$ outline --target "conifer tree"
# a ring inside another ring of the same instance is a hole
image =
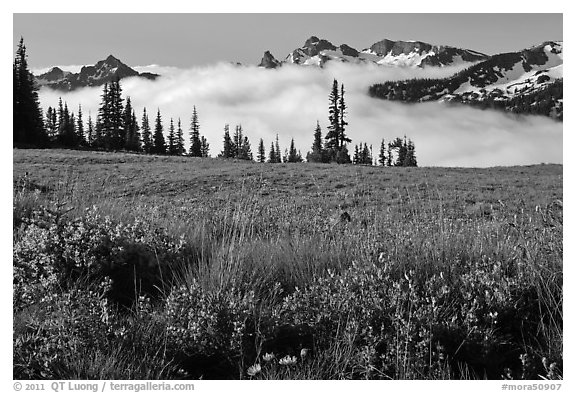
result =
[[[239,159],[248,160],[253,160],[253,157],[251,149],[251,145],[247,136],[243,136],[242,142],[240,146],[240,150],[238,156]],[[240,130],[241,132],[241,128],[240,126]]]
[[[102,98],[96,123],[97,145],[108,150],[119,150],[126,148],[126,132],[124,128],[124,121],[125,123],[123,100],[121,94],[122,90],[118,79],[105,84],[103,88]]]
[[[45,126],[49,142],[53,143],[57,140],[58,131],[57,114],[56,110],[49,106],[46,113]]]
[[[134,111],[132,106],[130,97],[127,97],[123,115],[123,127],[125,136],[123,137],[124,143],[124,148],[129,151],[139,151],[140,146],[138,125],[136,120]]]
[[[275,149],[274,142],[271,142],[271,145],[269,153],[268,162],[271,163],[275,163],[277,162],[276,153]]]
[[[326,162],[326,156],[323,145],[322,140],[322,134],[320,125],[318,120],[317,125],[314,134],[314,139],[312,147],[312,151],[308,153],[306,158],[308,162]]]
[[[104,83],[103,92],[101,96],[101,102],[98,113],[96,124],[96,146],[101,147],[106,149],[110,147],[109,138],[111,131],[112,126],[111,121],[111,106],[109,92],[108,83]]]
[[[290,147],[287,155],[287,159],[286,161],[290,163],[302,162],[302,158],[301,156],[295,148],[295,145],[294,140],[292,137]]]
[[[406,154],[404,158],[403,166],[412,167],[417,167],[417,161],[415,153],[415,146],[413,142],[409,138],[406,145]]]
[[[346,126],[349,124],[345,121],[346,109],[347,107],[345,103],[344,96],[345,91],[344,86],[342,83],[341,90],[339,100],[339,104],[338,113],[340,117],[339,122],[339,130],[340,148],[346,143],[350,143],[352,141],[346,136],[345,132]]]
[[[61,97],[59,97],[58,107],[57,116],[57,127],[59,131],[62,126],[62,122],[64,118],[64,114],[63,103]]]
[[[279,137],[277,133],[276,137],[275,146],[275,161],[276,163],[280,163],[282,162],[280,146],[279,145]]]
[[[93,147],[94,147],[94,140],[95,134],[94,124],[91,117],[91,113],[89,112],[88,122],[87,137],[87,142],[88,146]]]
[[[199,133],[200,128],[197,111],[195,105],[193,108],[193,112],[190,127],[190,146],[189,155],[195,157],[202,157],[202,148],[201,144],[200,131]]]
[[[325,137],[326,141],[325,148],[330,161],[335,161],[338,163],[347,163],[351,162],[346,146],[351,140],[345,135],[345,127],[348,123],[345,122],[346,106],[344,96],[344,88],[338,89],[338,83],[336,79],[334,79],[332,89],[329,98],[329,124],[328,131]]]
[[[84,126],[82,114],[82,109],[80,103],[79,105],[78,112],[78,116],[76,122],[76,135],[77,143],[75,143],[79,146],[85,146],[87,145],[85,136],[84,131]]]
[[[184,140],[183,131],[181,126],[181,122],[180,117],[178,120],[176,136],[176,154],[178,155],[182,155],[186,153],[184,144]]]
[[[76,127],[76,119],[74,113],[70,113],[69,117],[67,135],[68,133],[69,141],[69,147],[77,147],[78,145],[78,139]]]
[[[266,161],[266,157],[264,143],[262,138],[260,138],[258,149],[258,153],[257,158],[258,162],[263,163]]]
[[[13,64],[13,146],[20,146],[22,145],[43,147],[47,145],[48,141],[48,136],[44,127],[43,114],[39,101],[34,78],[28,67],[26,49],[23,38],[21,37],[18,46]]]
[[[387,162],[386,150],[386,146],[385,141],[383,138],[381,141],[379,156],[378,162],[379,162],[381,166],[385,166]]]
[[[123,114],[124,114],[123,101],[121,94],[122,90],[118,78],[115,81],[111,82],[109,87],[110,103],[110,111],[111,131],[109,139],[110,148],[114,150],[120,150],[125,148],[126,142]]]
[[[201,157],[205,157],[203,158],[209,157],[209,144],[207,140],[204,136],[201,136]]]
[[[170,122],[169,128],[168,143],[168,154],[171,155],[176,155],[176,132],[173,120],[171,117]]]
[[[358,145],[356,143],[353,158],[352,160],[353,164],[358,164],[360,160],[359,149]]]
[[[166,146],[164,137],[163,132],[163,128],[160,110],[158,109],[154,132],[153,137],[153,145],[152,154],[166,154]]]
[[[129,144],[128,148],[132,151],[138,152],[142,150],[140,139],[140,129],[137,120],[136,115],[134,110],[132,110],[132,118],[131,125],[133,129],[130,133],[131,138],[128,142]]]
[[[406,159],[407,151],[407,147],[406,136],[404,136],[404,140],[403,141],[399,138],[398,137],[396,141],[396,145],[398,148],[398,155],[397,160],[395,164],[395,166],[404,166]]]
[[[102,123],[100,118],[100,114],[97,114],[94,130],[94,135],[92,148],[100,149],[104,147],[103,145],[104,137],[101,126],[100,126]]]
[[[233,144],[230,136],[229,129],[229,125],[225,124],[224,130],[223,145],[223,149],[219,156],[223,158],[233,158]]]
[[[234,158],[242,158],[244,157],[240,157],[244,151],[242,150],[243,146],[244,139],[242,127],[241,125],[236,125],[235,134],[234,132],[233,141],[233,153],[232,153]]]
[[[63,146],[70,147],[76,146],[77,137],[76,138],[74,121],[70,114],[66,103],[64,103],[64,108],[60,111],[58,122],[58,143]]]
[[[154,144],[151,132],[148,115],[147,116],[146,108],[143,109],[142,124],[142,148],[145,153],[152,153]]]
[[[326,141],[325,148],[332,150],[333,156],[337,150],[338,151],[340,147],[340,127],[339,98],[338,82],[334,78],[332,89],[329,98],[329,122],[328,131],[325,137]]]

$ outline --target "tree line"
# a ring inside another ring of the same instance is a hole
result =
[[[166,137],[161,111],[158,107],[152,128],[146,107],[139,122],[130,97],[123,98],[121,85],[119,80],[104,84],[96,120],[89,114],[85,122],[81,104],[75,114],[60,97],[57,108],[48,107],[44,115],[39,103],[34,77],[28,69],[26,49],[21,38],[13,65],[14,89],[13,101],[14,121],[14,147],[57,147],[80,148],[113,151],[126,151],[152,154],[185,155],[196,157],[209,157],[210,144],[200,131],[198,110],[193,106],[189,130],[189,150],[186,152],[184,132],[181,119],[170,118]],[[346,147],[351,141],[346,132],[348,124],[346,120],[347,110],[344,85],[335,80],[329,95],[328,116],[328,131],[323,138],[319,120],[314,131],[312,149],[305,157],[308,162],[373,165],[372,147],[368,148],[367,143],[356,145],[352,160]],[[239,123],[231,135],[229,123],[224,127],[223,147],[218,157],[273,163],[296,163],[305,161],[301,152],[295,148],[295,142],[293,137],[289,147],[281,151],[278,134],[271,143],[267,155],[263,138],[259,140],[255,157],[248,137]],[[387,149],[383,150],[384,140],[381,147],[380,157],[388,157],[380,163],[390,166],[416,166],[414,143],[405,137],[403,141],[399,138],[388,144]]]

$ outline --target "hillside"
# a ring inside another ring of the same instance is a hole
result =
[[[478,169],[373,167],[312,164],[260,164],[243,161],[58,150],[13,150],[13,309],[13,379],[384,379],[501,379],[504,374],[512,379],[562,378],[563,275],[562,268],[562,165]]]
[[[386,208],[407,202],[406,195],[411,190],[429,203],[441,203],[438,199],[442,194],[443,208],[460,212],[471,204],[491,203],[496,210],[501,207],[498,201],[512,202],[521,197],[530,199],[532,203],[542,203],[540,192],[544,192],[547,198],[561,198],[562,165],[539,165],[524,167],[502,167],[481,169],[469,168],[405,168],[303,163],[297,164],[260,164],[243,160],[207,159],[116,153],[55,150],[14,150],[14,179],[27,172],[34,183],[52,190],[63,180],[76,182],[77,204],[91,205],[95,199],[109,204],[140,199],[144,202],[153,202],[170,209],[180,203],[202,203],[203,199],[209,197],[217,201],[236,199],[238,190],[256,193],[262,203],[277,204],[280,198],[307,205],[321,201],[325,204],[326,214],[339,206],[362,211],[366,206]],[[468,178],[475,178],[475,187],[469,183]],[[511,181],[518,185],[512,189],[507,186]],[[102,187],[106,194],[98,193]],[[417,200],[413,203],[420,203],[424,200]]]
[[[442,79],[417,79],[402,81],[391,81],[371,86],[368,92],[371,96],[384,99],[408,102],[442,101],[463,103],[486,108],[499,108],[515,113],[539,114],[562,120],[563,114],[563,42],[544,42],[543,44],[517,52],[513,52],[495,55],[449,77]]]

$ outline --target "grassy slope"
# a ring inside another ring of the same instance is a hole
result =
[[[130,154],[48,150],[14,150],[14,181],[18,181],[27,173],[28,191],[15,197],[15,215],[26,215],[26,208],[42,205],[67,211],[66,217],[83,217],[86,208],[96,205],[101,213],[119,222],[129,222],[139,217],[165,229],[175,238],[182,237],[198,251],[189,261],[190,266],[202,266],[181,279],[185,282],[197,279],[208,292],[231,284],[256,291],[260,299],[270,298],[275,283],[280,283],[286,295],[293,294],[295,287],[312,288],[318,280],[329,276],[328,271],[346,273],[353,262],[385,262],[384,275],[400,285],[408,271],[427,294],[426,280],[433,282],[441,276],[457,294],[462,286],[470,285],[470,294],[482,286],[493,288],[500,301],[486,299],[489,310],[499,309],[504,325],[520,305],[506,303],[506,296],[520,296],[520,302],[526,296],[541,307],[533,328],[504,327],[506,340],[515,335],[531,335],[517,340],[533,340],[530,355],[561,360],[561,271],[562,259],[561,224],[554,220],[554,201],[562,199],[562,165],[480,169],[448,168],[390,168],[312,164],[262,164],[229,160],[142,156]],[[348,364],[336,362],[331,356],[347,345],[345,341],[338,341],[315,360],[321,363],[289,377],[318,378],[351,377]],[[450,335],[464,334],[449,355],[467,364],[480,378],[487,363],[496,363],[495,359],[484,359],[475,365],[477,347],[462,345],[482,329],[466,319],[471,326],[457,325]],[[430,366],[419,366],[415,360],[385,374],[395,378],[433,377]],[[515,343],[512,364],[498,349],[497,341],[487,346],[500,363],[488,377],[498,377],[505,365],[518,369],[518,348]],[[398,305],[401,325],[417,316]],[[337,223],[342,209],[350,214],[352,222],[343,226]],[[403,353],[404,359],[418,359],[415,349]],[[524,271],[512,270],[516,281],[509,281],[511,265]],[[462,299],[461,310],[471,305]],[[442,296],[430,289],[429,297]],[[457,312],[450,308],[443,312]],[[439,377],[455,376],[449,373]]]
[[[14,150],[14,180],[27,173],[33,183],[47,188],[52,197],[69,197],[72,205],[81,207],[93,204],[106,204],[109,208],[153,204],[158,208],[170,210],[182,206],[195,206],[203,204],[207,199],[221,201],[238,198],[243,192],[257,195],[262,204],[276,204],[289,200],[305,206],[320,200],[326,209],[335,209],[339,206],[349,209],[352,213],[370,207],[381,209],[396,208],[411,202],[421,208],[428,206],[465,214],[481,204],[492,204],[497,210],[503,204],[512,208],[519,207],[520,201],[531,207],[547,203],[554,199],[562,199],[562,165],[543,165],[481,169],[453,168],[391,168],[356,166],[335,166],[319,164],[263,164],[234,160],[205,159],[147,156],[117,153],[39,150]]]

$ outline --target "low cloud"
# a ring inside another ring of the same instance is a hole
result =
[[[329,63],[326,68],[287,66],[274,70],[225,64],[188,69],[157,66],[135,67],[140,72],[146,71],[160,73],[162,77],[153,82],[139,78],[129,78],[122,81],[123,94],[130,97],[140,120],[143,107],[147,108],[152,126],[158,108],[161,112],[166,134],[170,118],[181,118],[184,130],[188,131],[193,106],[197,106],[202,133],[210,141],[210,154],[215,157],[222,148],[223,127],[229,123],[232,130],[236,124],[242,124],[245,134],[250,138],[254,154],[259,140],[263,138],[267,150],[278,133],[282,150],[288,146],[291,138],[295,139],[296,146],[305,155],[312,143],[314,129],[318,120],[325,136],[328,124],[328,98],[334,77],[345,85],[345,97],[348,108],[348,135],[352,140],[352,145],[361,142],[372,144],[376,156],[382,137],[387,141],[404,134],[415,142],[418,161],[421,166],[474,166],[519,165],[545,162],[562,163],[562,124],[544,117],[510,115],[506,113],[435,103],[410,105],[370,98],[366,92],[372,83],[418,77],[443,77],[453,74],[458,68],[399,69],[391,67]],[[90,114],[95,121],[102,88],[86,88],[65,94],[44,88],[38,93],[43,107],[56,106],[60,96],[75,113],[80,103],[86,120]]]

